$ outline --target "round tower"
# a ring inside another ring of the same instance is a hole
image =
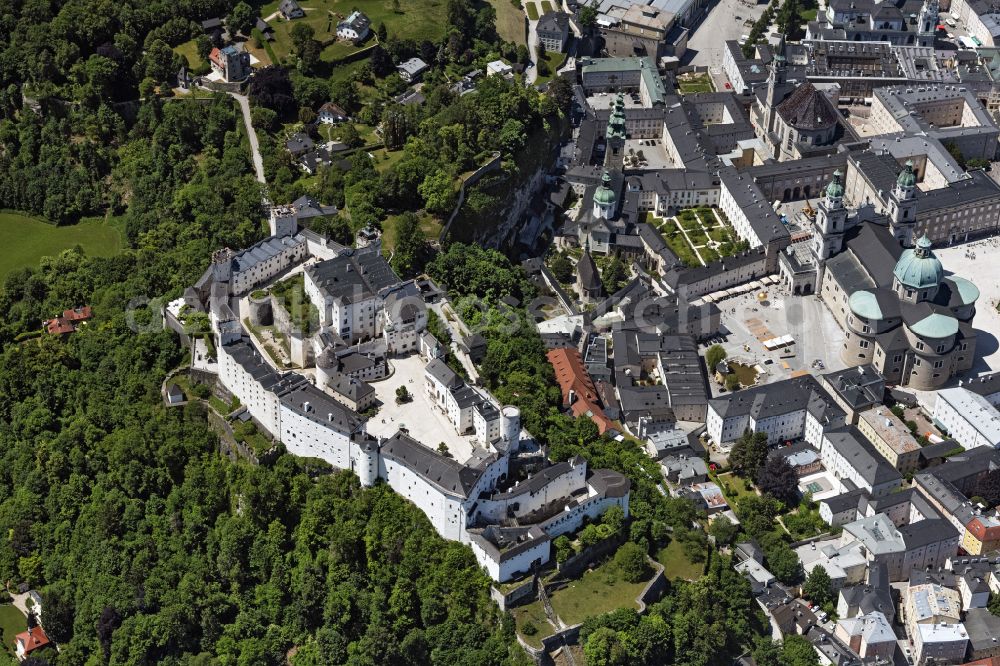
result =
[[[362,486],[367,487],[373,486],[379,478],[379,445],[377,439],[368,433],[359,433],[352,436],[357,449],[357,455],[355,461],[355,470]]]
[[[273,314],[271,301],[269,293],[265,291],[255,291],[250,296],[248,300],[248,318],[253,325],[260,326],[269,326],[273,324]]]
[[[501,408],[501,439],[507,445],[508,451],[512,453],[517,451],[519,445],[521,425],[520,424],[520,412],[518,408],[509,405]]]

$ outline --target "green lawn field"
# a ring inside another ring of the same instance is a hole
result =
[[[76,225],[59,227],[47,223],[40,219],[9,211],[0,211],[0,280],[11,271],[18,268],[37,265],[41,257],[55,255],[78,244],[91,256],[112,256],[121,250],[122,240],[118,230],[101,219],[90,219]]]
[[[290,31],[296,23],[305,23],[313,27],[316,40],[323,41],[335,37],[338,22],[356,9],[369,16],[373,31],[383,22],[390,37],[413,39],[418,42],[425,39],[435,39],[443,34],[446,16],[446,0],[399,0],[399,11],[394,10],[394,3],[383,0],[302,0],[300,4],[306,13],[305,17],[289,21],[276,17],[268,21],[274,30],[275,40],[271,45],[277,58],[285,58],[292,50]],[[348,55],[358,49],[352,44],[339,42],[324,49],[323,58],[329,61]],[[277,11],[278,1],[274,0],[260,8],[260,15],[265,18]],[[368,46],[373,42],[369,40],[363,46]]]
[[[3,650],[0,650],[0,664],[4,665],[17,663],[14,659],[14,643],[15,635],[24,631],[28,628],[25,616],[16,608],[10,604],[0,605],[0,631],[2,631]]]
[[[524,11],[515,6],[508,0],[489,0],[496,11],[496,28],[501,39],[518,44],[526,44],[525,16]]]

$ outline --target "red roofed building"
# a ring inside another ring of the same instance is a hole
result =
[[[1000,549],[1000,520],[995,516],[975,516],[966,526],[961,545],[969,555],[979,555],[992,552]]]
[[[92,310],[90,306],[85,306],[63,311],[62,317],[68,320],[76,322],[77,321],[82,321],[89,320],[92,316]]]
[[[44,647],[50,643],[49,639],[41,627],[36,625],[27,631],[20,633],[15,636],[15,646],[17,658],[23,660],[34,651]]]
[[[65,310],[61,316],[44,322],[47,332],[52,335],[64,335],[76,332],[78,323],[88,320],[92,317],[92,310],[90,306],[84,306],[76,308]]]
[[[564,408],[569,408],[575,417],[587,416],[597,425],[601,435],[613,427],[613,423],[604,413],[599,401],[599,395],[592,379],[585,368],[581,354],[574,348],[559,348],[548,351],[547,358],[554,369],[557,381],[561,389]]]
[[[52,335],[63,335],[75,332],[75,327],[73,323],[63,317],[58,317],[46,322],[46,328],[48,333]]]

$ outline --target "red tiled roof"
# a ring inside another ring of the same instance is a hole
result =
[[[994,541],[1000,539],[1000,526],[996,525],[992,526],[987,526],[981,521],[979,517],[974,517],[968,524],[966,528],[978,541],[983,542]]]
[[[23,646],[23,653],[27,655],[33,651],[49,644],[50,640],[40,626],[36,626],[27,631],[20,633],[15,636],[15,641]]]
[[[217,48],[213,48],[209,56],[210,61],[215,63],[220,66],[222,66],[222,62],[219,58],[221,51]]]
[[[575,417],[588,416],[598,427],[601,435],[614,425],[607,417],[599,404],[599,396],[593,381],[583,364],[583,360],[578,350],[574,348],[559,348],[550,350],[546,357],[554,369],[557,381],[561,389],[564,406],[569,406]],[[570,393],[573,392],[573,400],[570,404]]]
[[[63,311],[63,318],[72,321],[83,321],[92,318],[92,310],[90,306],[85,306]]]
[[[75,327],[72,322],[63,317],[58,317],[48,321],[46,325],[48,333],[54,335],[61,335],[71,333],[75,331]]]

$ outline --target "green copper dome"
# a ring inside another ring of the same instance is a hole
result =
[[[611,178],[609,173],[605,171],[602,177],[602,183],[600,187],[598,187],[594,194],[594,202],[598,204],[609,205],[615,203],[616,199],[616,195],[611,186]]]
[[[940,339],[948,338],[957,334],[959,327],[958,321],[953,317],[944,314],[936,313],[932,313],[909,327],[913,333],[923,338]]]
[[[838,169],[834,172],[832,181],[828,185],[826,189],[826,196],[830,198],[841,198],[844,194],[844,188],[841,181],[842,177],[842,172]]]
[[[916,182],[916,177],[913,171],[913,164],[912,160],[908,160],[905,164],[905,169],[901,171],[897,179],[897,184],[901,187],[914,187]]]
[[[963,305],[968,305],[973,304],[980,298],[980,292],[974,283],[964,278],[957,276],[951,276],[950,279],[957,290]]]
[[[868,320],[881,320],[883,315],[875,294],[869,291],[857,291],[851,294],[848,303],[852,313]]]
[[[922,289],[939,286],[944,276],[942,264],[931,250],[931,240],[925,235],[918,240],[915,248],[905,250],[898,261],[893,271],[894,276],[902,284],[913,289]]]

